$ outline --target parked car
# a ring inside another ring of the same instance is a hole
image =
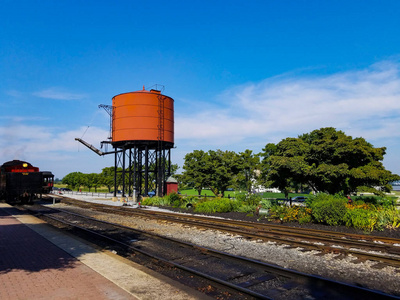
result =
[[[308,198],[304,196],[295,196],[297,197],[293,197],[292,200],[294,202],[306,202],[304,201]]]
[[[308,198],[304,196],[296,196],[298,197],[293,197],[291,203],[292,205],[297,206],[305,206],[305,200]]]

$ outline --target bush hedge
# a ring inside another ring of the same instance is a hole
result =
[[[336,195],[330,195],[322,193],[309,197],[306,201],[306,206],[296,206],[278,205],[277,201],[273,199],[262,199],[258,194],[251,195],[239,194],[236,199],[226,198],[212,198],[191,196],[187,197],[183,197],[175,192],[162,198],[158,197],[147,198],[142,201],[143,205],[164,206],[170,206],[187,209],[193,207],[195,212],[204,213],[224,213],[233,211],[254,214],[258,207],[268,211],[267,215],[260,216],[260,218],[265,217],[272,221],[287,222],[299,222],[300,224],[312,222],[324,224],[332,226],[344,225],[365,231],[382,230],[386,228],[394,229],[400,227],[400,213],[393,205],[393,199],[382,197],[353,197],[353,202],[349,204],[347,198],[340,194]]]
[[[343,218],[347,210],[346,206],[348,199],[340,195],[331,195],[320,193],[310,199],[307,203],[312,212],[312,217],[315,222],[325,224],[332,226],[343,225],[345,220]]]
[[[200,202],[196,204],[194,210],[195,212],[206,213],[222,213],[226,212],[237,211],[238,210],[240,206],[240,202],[238,200],[223,198],[219,198],[210,200]]]

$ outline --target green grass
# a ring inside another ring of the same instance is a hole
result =
[[[65,184],[54,184],[54,187],[61,188],[65,188],[68,186]]]
[[[108,188],[104,186],[102,187],[98,187],[96,192],[99,193],[108,193]],[[54,187],[61,188],[71,188],[64,184],[54,184]],[[80,189],[83,192],[89,192],[89,189],[85,187],[81,187]],[[90,192],[95,192],[95,188],[93,186],[90,190]],[[71,190],[76,191],[80,190],[78,189],[76,187],[75,189],[71,189]]]
[[[285,197],[284,193],[278,193],[266,192],[261,196],[264,198],[285,198]],[[293,197],[302,196],[309,196],[309,194],[297,193],[289,193],[288,196],[289,198]]]
[[[184,190],[180,190],[180,193],[185,196],[185,195],[190,196],[198,196],[198,194],[197,190],[193,189],[188,189]],[[201,195],[204,196],[204,195],[209,196],[216,196],[209,190],[202,190]]]
[[[263,193],[262,197],[265,198],[285,198],[284,194],[282,193],[277,193],[265,192],[267,193]],[[188,196],[197,196],[198,194],[197,190],[193,189],[187,189],[183,190],[179,190],[183,196],[187,195]],[[227,196],[233,197],[237,197],[235,196],[242,193],[246,193],[243,191],[225,191],[224,193],[224,197],[229,197]],[[202,190],[201,195],[212,196],[216,196],[209,190]],[[308,196],[308,194],[303,194],[289,193],[289,197],[304,196]]]
[[[187,189],[183,190],[180,190],[180,193],[184,196],[198,196],[198,194],[197,190],[193,189]],[[240,191],[225,191],[224,193],[224,197],[228,198],[229,197],[233,198],[236,197],[237,194],[244,193]],[[202,196],[211,196],[211,197],[215,196],[212,192],[212,191],[207,189],[203,189],[201,193]]]
[[[395,198],[398,199],[400,196],[400,191],[392,191],[392,193],[393,193]]]

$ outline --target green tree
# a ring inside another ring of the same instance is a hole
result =
[[[177,171],[179,168],[178,164],[172,164],[171,162],[171,171],[170,169],[171,173],[170,176],[174,176],[173,177],[175,176]]]
[[[386,151],[386,147],[376,148],[362,138],[353,138],[334,128],[329,127],[315,130],[310,133],[301,135],[297,138],[287,138],[276,144],[276,150],[266,159],[269,169],[267,173],[268,179],[272,181],[272,185],[281,189],[285,186],[289,187],[291,183],[306,184],[315,191],[324,192],[335,194],[341,192],[348,194],[357,191],[358,186],[366,186],[371,187],[380,186],[390,191],[390,182],[399,179],[398,175],[392,173],[384,168],[382,161]]]
[[[308,146],[299,139],[292,138],[288,138],[278,143],[274,153],[267,158],[269,169],[267,178],[271,181],[271,185],[278,188],[285,194],[285,198],[287,198],[292,186],[294,182],[302,183],[303,178],[307,166],[304,160],[304,154]]]
[[[73,172],[68,174],[62,179],[62,183],[65,184],[66,184],[73,189],[77,188],[77,189],[82,185],[84,184],[84,178],[83,173],[79,172]]]
[[[180,177],[183,183],[187,185],[196,189],[199,195],[201,195],[201,191],[207,186],[209,181],[209,177],[208,170],[206,164],[206,153],[202,150],[194,150],[193,152],[185,155],[185,160],[183,168],[184,170]]]
[[[212,192],[217,196],[222,195],[229,185],[231,185],[235,176],[240,172],[241,168],[239,156],[235,152],[231,151],[225,151],[219,150],[215,151],[211,150],[207,154],[206,159],[206,163],[207,171],[209,175],[209,179],[208,184]]]
[[[270,161],[270,157],[275,154],[277,150],[277,146],[276,145],[272,143],[268,143],[262,150],[262,152],[258,154],[260,157],[260,162],[259,167],[260,171],[260,175],[258,178],[258,182],[262,185],[266,187],[268,187],[272,186],[272,182],[269,178],[269,174],[271,170]]]
[[[185,184],[195,188],[200,195],[203,188],[208,187],[216,196],[223,193],[233,182],[233,178],[240,172],[240,161],[238,156],[234,151],[210,150],[207,153],[202,150],[194,150],[192,153],[188,153],[185,157],[185,162],[183,167],[184,171],[181,177]]]
[[[253,154],[251,150],[246,149],[244,152],[240,152],[238,156],[238,160],[240,170],[235,179],[236,182],[239,187],[244,187],[246,191],[250,193],[253,185],[258,183],[260,162],[260,159],[258,155]]]
[[[111,192],[111,188],[114,187],[114,167],[106,167],[104,168],[103,168],[101,173],[100,174],[100,182],[107,187],[109,192]]]
[[[91,188],[94,187],[96,192],[97,192],[97,186],[98,188],[101,184],[101,179],[100,174],[95,173],[92,173],[88,174],[83,174],[84,176],[84,184],[87,188],[88,187],[90,193]]]

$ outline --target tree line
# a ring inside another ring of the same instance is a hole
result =
[[[201,194],[202,189],[208,188],[216,195],[222,194],[229,187],[244,189],[250,192],[252,187],[258,185],[278,188],[287,196],[290,190],[306,188],[314,192],[323,192],[331,194],[342,193],[346,195],[359,191],[379,193],[390,191],[391,187],[390,182],[400,180],[400,176],[385,169],[382,163],[386,151],[386,147],[376,148],[363,138],[353,138],[331,127],[323,128],[301,135],[296,138],[286,138],[276,144],[270,143],[265,146],[260,153],[254,154],[250,149],[238,154],[232,151],[210,150],[206,152],[199,149],[185,155],[184,170],[179,176],[179,181],[189,187],[195,188]]]
[[[101,173],[91,173],[87,174],[79,172],[73,172],[68,174],[62,179],[62,183],[73,189],[78,189],[81,187],[87,187],[90,191],[93,187],[97,193],[97,188],[105,186],[107,187],[109,192],[111,192],[111,190],[114,186],[114,167],[104,167]],[[121,182],[122,178],[118,178],[118,182]]]
[[[222,194],[228,188],[244,190],[251,192],[253,187],[258,186],[277,188],[288,195],[289,191],[307,189],[314,192],[323,192],[331,194],[342,193],[346,195],[360,191],[378,193],[386,192],[391,190],[391,182],[400,180],[400,176],[385,169],[382,163],[386,151],[385,147],[375,148],[363,138],[353,138],[331,127],[323,128],[301,135],[296,138],[286,138],[276,144],[268,143],[260,153],[255,153],[251,150],[237,153],[233,151],[211,150],[206,152],[202,150],[196,150],[185,155],[182,174],[175,174],[178,166],[172,164],[172,172],[179,182],[181,188],[195,188],[200,196],[203,189],[210,189],[216,196]],[[105,167],[100,174],[95,173],[85,174],[78,172],[70,173],[63,178],[62,182],[73,188],[85,187],[97,190],[101,186],[106,186],[110,192],[114,185],[114,167]],[[122,186],[121,169],[119,168],[117,174],[117,185]]]
[[[102,187],[106,187],[108,190],[108,192],[112,192],[115,184],[114,179],[115,167],[104,167],[101,173],[91,173],[73,172],[68,174],[63,178],[61,182],[69,187],[73,189],[79,189],[80,187],[84,187],[89,188],[89,193],[93,187],[97,193],[97,188]],[[122,172],[122,168],[118,167],[117,170],[117,187],[121,187],[123,185]],[[171,168],[171,174],[173,175],[176,171],[178,169],[178,165],[172,163]]]

